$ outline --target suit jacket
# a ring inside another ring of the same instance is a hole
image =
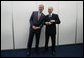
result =
[[[56,34],[56,24],[60,24],[60,22],[59,18],[57,14],[52,14],[52,17],[49,17],[49,15],[46,15],[45,20],[45,22],[49,22],[50,20],[54,20],[56,21],[51,24],[49,25],[44,24],[46,25],[46,29],[45,30],[47,33]]]
[[[42,12],[41,14],[39,22],[38,19],[38,11],[34,11],[31,16],[30,21],[30,27],[31,29],[33,25],[39,27],[41,28],[39,29],[41,29],[44,23],[44,20],[45,16]]]

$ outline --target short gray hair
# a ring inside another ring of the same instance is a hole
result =
[[[51,8],[52,8],[53,11],[53,7],[51,6],[49,6],[48,9]]]
[[[44,8],[44,5],[42,4],[38,5],[41,6]]]

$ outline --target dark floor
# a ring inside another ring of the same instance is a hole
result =
[[[58,46],[55,48],[56,52],[55,56],[52,56],[51,53],[51,47],[49,47],[49,51],[45,54],[43,54],[43,49],[45,48],[41,47],[43,48],[39,48],[40,54],[38,56],[35,52],[35,50],[36,49],[32,48],[31,55],[30,57],[83,57],[83,44],[74,44],[76,45],[72,44],[74,45],[68,45]],[[26,54],[26,49],[21,49],[19,50],[9,50],[1,51],[1,57],[27,57]]]

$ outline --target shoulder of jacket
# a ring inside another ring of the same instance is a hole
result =
[[[53,12],[53,14],[58,16],[58,14],[54,14]]]
[[[44,15],[47,17],[49,15]]]
[[[33,11],[33,13],[39,12],[37,11]]]
[[[43,14],[42,12],[43,16],[45,16],[44,12]]]

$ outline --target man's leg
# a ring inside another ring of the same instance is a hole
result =
[[[27,47],[27,55],[29,55],[31,51],[32,41],[33,41],[34,33],[32,30],[30,30],[28,42]]]
[[[55,39],[56,35],[55,34],[51,34],[52,46],[52,55],[55,55]]]
[[[46,32],[45,35],[45,51],[48,51],[48,47],[49,37],[49,33]]]
[[[38,46],[39,46],[39,42],[41,30],[37,30],[35,33],[36,37],[36,46],[35,44],[36,53],[39,53]]]

